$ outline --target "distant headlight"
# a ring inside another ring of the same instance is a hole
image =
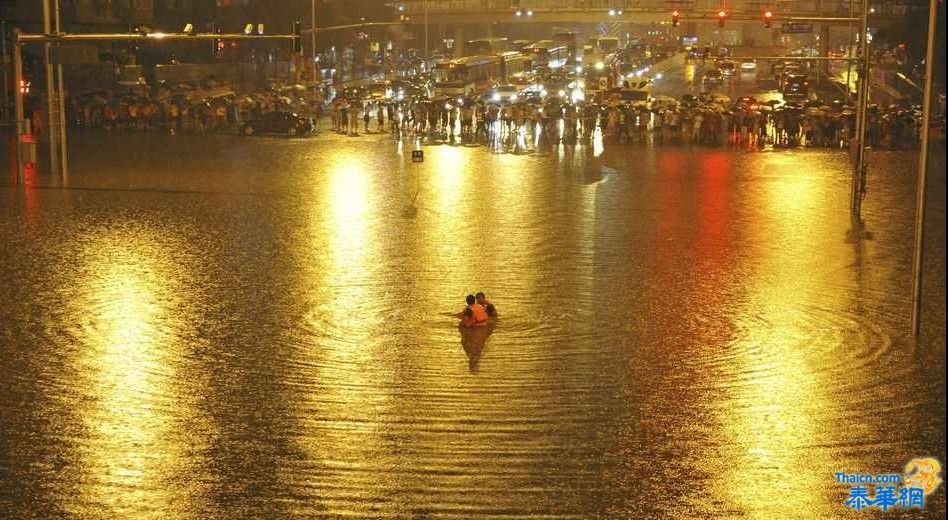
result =
[[[605,68],[605,64],[602,62],[597,62],[595,65],[596,70],[602,70]]]
[[[492,97],[493,101],[498,102],[501,100],[501,95],[498,93],[494,93]]]

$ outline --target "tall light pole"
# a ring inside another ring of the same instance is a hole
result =
[[[65,184],[68,176],[67,141],[66,135],[67,125],[65,107],[65,95],[62,59],[59,59],[56,68],[58,87],[57,92],[58,110],[59,132],[61,176]],[[55,2],[54,19],[54,27],[57,35],[61,33],[60,6],[59,0],[50,0]]]
[[[930,0],[927,49],[926,56],[926,71],[924,93],[918,178],[917,182],[916,205],[915,240],[912,295],[913,304],[912,313],[912,333],[917,336],[920,331],[922,268],[924,241],[924,230],[926,199],[929,133],[930,125],[935,40],[937,31],[937,6],[938,0]]]
[[[55,100],[56,90],[56,85],[54,76],[52,58],[52,45],[49,41],[43,43],[44,55],[44,65],[46,76],[46,87],[47,133],[50,155],[50,165],[51,173],[55,174],[59,173],[59,130],[55,126],[54,115],[59,107]],[[45,35],[52,34],[52,23],[49,0],[42,0],[43,26]]]
[[[311,51],[313,63],[313,71],[312,78],[314,84],[321,80],[321,76],[317,57],[316,42],[316,0],[311,0]]]
[[[862,200],[865,194],[866,170],[866,148],[865,141],[867,125],[867,110],[870,81],[869,77],[870,61],[868,39],[868,19],[869,9],[868,0],[863,0],[862,7],[862,17],[860,27],[860,66],[858,76],[859,83],[857,117],[855,161],[853,175],[851,199],[851,216],[857,241],[863,232],[861,217]]]
[[[425,70],[427,71],[428,66],[429,54],[429,36],[428,13],[428,0],[424,0],[424,5],[423,7],[424,11],[423,15],[424,21],[424,40],[425,50],[424,54],[425,60]]]

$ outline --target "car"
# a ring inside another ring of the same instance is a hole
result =
[[[365,96],[369,99],[378,101],[377,100],[389,99],[393,97],[393,91],[389,83],[384,81],[369,84],[365,88]]]
[[[743,71],[748,72],[756,70],[757,66],[756,60],[752,59],[744,59],[740,64],[740,69]]]
[[[601,103],[620,104],[644,103],[649,100],[650,92],[646,90],[631,88],[612,88],[600,93]]]
[[[342,93],[342,97],[351,100],[363,100],[366,96],[366,92],[364,88],[360,87],[349,86],[343,89]]]
[[[808,96],[808,87],[809,83],[805,75],[791,74],[785,78],[782,90],[784,99],[787,101],[805,100]]]
[[[808,82],[808,78],[804,71],[800,70],[786,70],[786,68],[779,81],[781,88],[786,88],[788,84],[792,81],[796,81],[806,83]]]
[[[709,69],[704,72],[703,76],[702,81],[705,85],[720,85],[723,81],[723,76],[721,70],[717,69]]]
[[[772,93],[780,91],[780,87],[779,83],[775,80],[771,79],[759,79],[756,83],[756,89],[763,93]]]
[[[484,96],[484,102],[501,103],[509,103],[517,100],[519,89],[514,85],[506,84],[504,85],[498,85],[488,91]]]
[[[257,134],[277,134],[292,137],[304,135],[312,133],[315,127],[312,119],[303,117],[293,112],[279,110],[263,114],[260,118],[251,120],[244,123],[241,127],[241,135],[250,136]]]
[[[411,98],[423,92],[423,89],[416,83],[406,80],[396,80],[391,83],[390,87],[392,92],[392,97],[398,100],[402,100],[407,98]]]
[[[736,70],[736,65],[734,61],[728,60],[719,60],[718,68],[724,76],[733,76]]]

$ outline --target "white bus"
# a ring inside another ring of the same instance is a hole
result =
[[[483,91],[491,86],[493,82],[500,80],[503,76],[502,61],[499,56],[472,56],[443,62],[434,65],[433,74],[435,96],[442,97],[467,96]]]
[[[543,40],[530,45],[523,49],[523,53],[532,56],[534,68],[545,67],[552,69],[563,67],[566,63],[569,56],[569,50],[566,45],[558,44],[549,40]]]
[[[466,42],[464,50],[464,56],[481,56],[492,55],[506,52],[511,50],[511,45],[507,38],[492,37],[494,38],[482,38],[470,40]]]
[[[501,74],[503,82],[512,84],[521,85],[528,83],[527,74],[533,69],[533,60],[532,56],[519,52],[513,51],[498,54],[501,61]]]

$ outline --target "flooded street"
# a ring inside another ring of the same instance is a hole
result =
[[[425,146],[425,163],[413,164],[410,151],[377,134],[355,138],[325,135],[310,139],[78,134],[69,142],[72,172],[67,184],[39,175],[28,188],[0,185],[0,518],[176,519],[301,518],[877,518],[882,510],[850,511],[844,504],[850,488],[834,481],[835,472],[901,473],[912,458],[933,457],[945,463],[945,165],[943,148],[935,157],[930,188],[923,333],[917,343],[909,333],[916,152],[872,152],[865,220],[874,240],[848,243],[850,164],[845,151],[793,150],[756,153],[696,147],[562,147],[547,155],[496,154],[485,148]],[[481,290],[495,303],[502,318],[491,330],[460,334],[455,317],[466,294]],[[917,508],[903,516],[944,518],[944,486]]]

